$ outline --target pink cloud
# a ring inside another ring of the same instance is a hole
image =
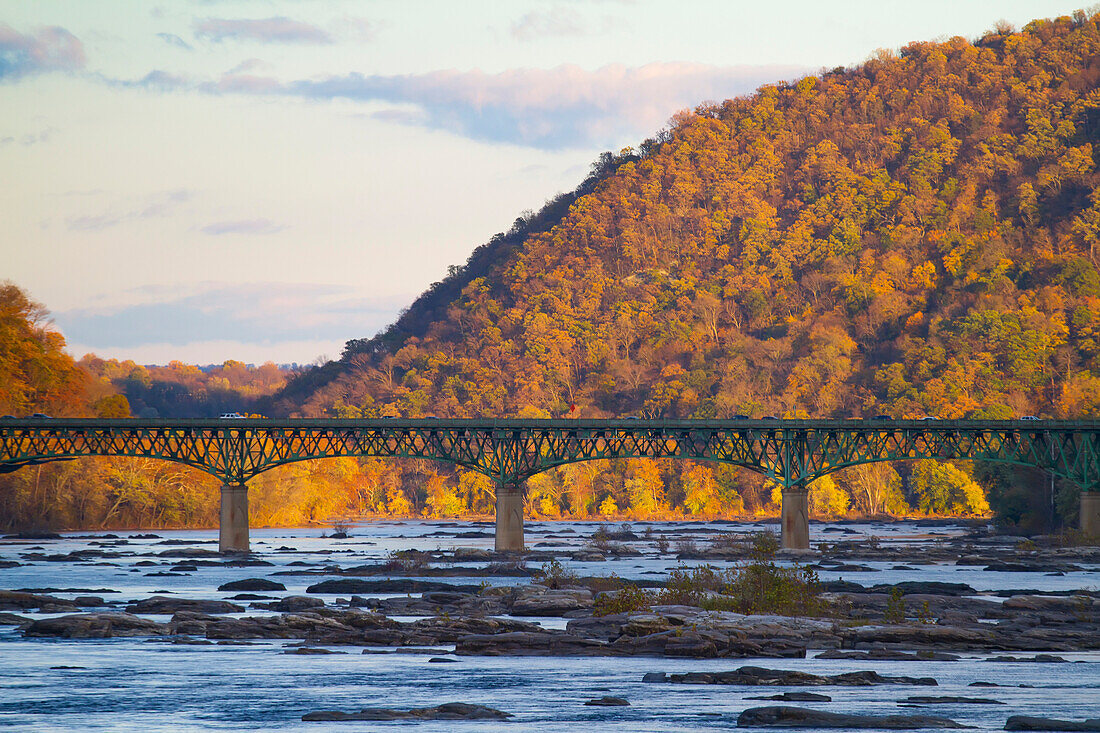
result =
[[[56,70],[75,70],[83,67],[86,62],[83,45],[79,39],[64,28],[53,26],[44,28],[33,34],[20,34],[8,25],[0,23],[0,79],[16,78],[32,73]]]
[[[214,94],[236,94],[292,97],[315,100],[347,99],[355,101],[393,104],[393,108],[373,111],[371,117],[389,123],[443,130],[472,139],[550,149],[624,145],[655,133],[679,110],[695,107],[706,100],[722,100],[750,93],[763,84],[796,79],[810,70],[794,66],[714,66],[691,63],[654,63],[638,67],[611,65],[592,71],[569,64],[550,69],[515,69],[493,74],[477,71],[442,70],[409,75],[365,75],[358,72],[289,81],[233,70],[210,82],[181,79],[156,71],[137,81],[113,83],[163,90],[196,90]]]

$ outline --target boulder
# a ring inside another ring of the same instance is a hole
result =
[[[78,609],[77,605],[73,602],[47,595],[18,591],[0,590],[0,610],[27,610],[49,606],[55,608],[66,608],[74,611]]]
[[[912,730],[933,728],[940,729],[960,729],[968,727],[949,719],[922,715],[899,715],[877,716],[855,715],[783,706],[749,708],[740,714],[736,724],[741,727],[813,728],[818,729],[826,728]]]
[[[1003,649],[1006,642],[1003,636],[990,629],[979,629],[963,628],[933,624],[898,624],[888,625],[860,626],[844,630],[838,633],[845,641],[845,646],[875,645],[892,644],[911,648],[932,647],[949,647],[955,649]]]
[[[852,650],[853,651],[831,649],[817,655],[814,659],[837,660],[835,659],[856,660],[897,661],[958,661],[961,657],[951,653],[936,651],[919,651],[915,653],[911,653],[898,650],[890,650],[882,648],[877,648],[866,651]]]
[[[360,594],[379,593],[383,594],[404,593],[422,593],[428,591],[453,591],[475,593],[480,590],[480,586],[464,585],[458,586],[442,582],[407,579],[377,580],[344,579],[333,579],[308,586],[305,592],[315,594]]]
[[[169,633],[176,635],[205,635],[208,625],[219,620],[216,616],[190,611],[182,611],[174,614],[168,625]]]
[[[787,692],[769,696],[747,697],[748,700],[766,700],[790,702],[831,702],[832,698],[830,696],[816,693],[804,692]]]
[[[556,617],[572,611],[592,609],[593,605],[593,595],[588,589],[562,589],[552,590],[536,584],[521,588],[511,607],[512,616],[533,616]]]
[[[143,636],[163,636],[169,633],[168,626],[135,616],[128,613],[108,612],[104,613],[74,614],[54,618],[34,620],[24,631],[24,635],[30,637],[91,638],[105,638]]]
[[[885,676],[871,670],[843,673],[835,675],[817,675],[805,672],[788,670],[777,670],[753,666],[744,666],[736,670],[724,672],[698,672],[668,675],[668,681],[672,683],[762,686],[868,686],[884,684],[896,684],[934,686],[938,684],[934,678],[917,678],[901,676]]]
[[[215,600],[174,598],[163,596],[152,596],[150,598],[132,603],[126,607],[126,612],[140,614],[173,614],[180,611],[188,611],[213,614],[236,613],[245,611],[244,607],[227,601]]]
[[[600,706],[604,707],[623,706],[628,706],[631,704],[625,698],[609,696],[602,696],[604,697],[589,700],[584,703],[587,706]]]
[[[898,702],[902,704],[911,704],[915,705],[924,704],[971,704],[994,705],[1004,705],[1004,702],[987,698],[975,698],[959,696],[911,696]]]
[[[455,617],[439,616],[415,621],[408,628],[409,644],[451,644],[468,635],[497,635],[509,633],[538,633],[544,631],[538,624],[508,619],[477,617]]]
[[[1100,604],[1100,599],[1095,599],[1085,595],[1078,595],[1066,597],[1058,597],[1027,595],[1018,595],[1006,599],[1003,604],[1003,608],[1020,611],[1049,612],[1072,614],[1093,612]]]
[[[158,556],[163,557],[202,558],[216,558],[221,556],[221,552],[200,548],[181,548],[183,549],[165,550],[157,553]],[[159,544],[168,544],[166,542]]]
[[[624,624],[630,623],[631,615],[627,613],[618,613],[604,616],[590,616],[573,619],[566,624],[566,630],[571,634],[607,640],[615,639],[622,635]]]
[[[289,596],[274,602],[253,604],[253,607],[281,612],[296,612],[326,606],[323,600],[306,596]]]
[[[493,553],[489,550],[477,548],[456,548],[453,553],[453,559],[456,561],[488,561],[492,559]]]
[[[5,612],[0,612],[0,625],[9,625],[20,626],[26,623],[30,623],[32,620],[31,618]]]
[[[956,596],[974,595],[978,592],[972,587],[966,584],[935,581],[905,581],[894,584],[884,584],[876,585],[868,590],[872,593],[888,593],[896,589],[903,595],[922,594]]]
[[[459,655],[496,656],[502,655],[519,656],[606,656],[610,653],[605,642],[574,636],[566,633],[546,631],[522,631],[496,634],[473,634],[464,636],[458,639],[455,646],[455,653]]]
[[[406,711],[378,708],[361,710],[355,713],[346,713],[338,711],[314,711],[303,716],[302,720],[307,722],[354,721],[428,720],[505,720],[513,715],[485,706],[463,703],[446,703],[435,707],[414,709]]]
[[[285,591],[286,587],[281,583],[261,578],[251,578],[230,582],[219,586],[218,591]]]

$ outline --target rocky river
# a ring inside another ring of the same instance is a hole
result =
[[[591,726],[610,731],[683,731],[744,728],[865,729],[1100,730],[1100,550],[1001,537],[987,528],[943,521],[812,524],[815,553],[792,559],[814,568],[833,611],[817,618],[738,614],[679,604],[597,616],[599,594],[616,592],[612,576],[655,588],[680,566],[732,567],[746,561],[744,539],[768,526],[737,522],[527,523],[527,552],[516,556],[494,555],[491,522],[378,521],[355,524],[344,537],[324,528],[254,530],[250,556],[219,556],[216,531],[172,531],[13,536],[0,540],[0,726],[24,731],[371,730],[411,725],[420,731],[556,731]]]

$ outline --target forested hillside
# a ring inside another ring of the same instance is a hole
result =
[[[1094,145],[1100,137],[1100,34],[1097,17],[1036,21],[1017,34],[1001,29],[978,40],[912,44],[897,54],[882,52],[862,66],[763,89],[754,95],[678,115],[668,132],[630,152],[550,230],[535,234],[467,285],[442,317],[378,351],[350,341],[338,376],[299,405],[282,403],[283,410],[302,414],[513,415],[525,411],[561,415],[574,403],[585,416],[626,414],[649,408],[685,418],[750,414],[852,416],[883,411],[899,416],[967,417],[1042,414],[1060,417],[1095,413],[1100,402],[1100,278],[1097,274],[1100,204]]]

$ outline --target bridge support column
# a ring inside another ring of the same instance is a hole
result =
[[[1079,526],[1083,534],[1093,538],[1100,539],[1100,491],[1081,491],[1080,496],[1079,519]]]
[[[799,485],[786,488],[782,491],[781,510],[781,545],[783,549],[798,550],[806,550],[810,548],[809,541],[808,491],[806,486]]]
[[[524,526],[523,522],[524,502],[524,492],[522,483],[498,483],[496,488],[495,531],[495,548],[496,552],[513,551],[522,551],[524,547]]]
[[[224,484],[221,490],[219,537],[219,551],[224,552],[249,552],[249,531],[247,486],[243,484]]]

